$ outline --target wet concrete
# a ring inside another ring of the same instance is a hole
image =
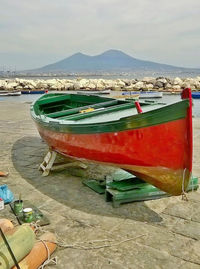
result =
[[[179,197],[170,197],[152,201],[124,204],[117,208],[113,208],[111,203],[106,203],[103,195],[99,195],[83,185],[81,178],[70,174],[70,168],[59,172],[51,172],[48,177],[42,177],[38,167],[47,151],[47,146],[40,138],[29,113],[30,104],[24,103],[18,103],[0,102],[0,170],[9,171],[9,177],[0,179],[0,184],[7,184],[17,198],[20,193],[28,200],[40,209],[50,220],[51,224],[45,227],[45,230],[57,232],[59,242],[64,241],[66,248],[59,247],[54,255],[58,256],[58,263],[55,268],[69,269],[90,268],[150,268],[200,268],[200,199],[199,190],[188,194],[188,202],[184,201]],[[194,150],[193,175],[200,177],[200,118],[193,118],[194,132]],[[113,168],[108,168],[91,165],[89,168],[91,175],[105,173]],[[0,216],[10,218],[17,224],[16,219],[10,211],[9,205],[4,210],[0,212]],[[45,268],[54,268],[50,265]]]

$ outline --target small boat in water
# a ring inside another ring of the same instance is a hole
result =
[[[43,94],[48,93],[48,90],[22,90],[21,93],[24,94]]]
[[[130,95],[115,95],[111,97],[117,99],[130,100],[138,100],[139,98],[139,94],[132,94]]]
[[[200,92],[192,92],[192,98],[195,99],[200,99]]]
[[[0,91],[0,96],[20,96],[21,95],[21,91],[6,91],[2,90],[4,91]]]
[[[145,181],[172,195],[180,195],[187,187],[191,176],[192,166],[192,102],[190,89],[184,89],[181,95],[183,100],[170,104],[161,104],[157,102],[152,103],[143,101],[120,100],[98,96],[73,94],[53,93],[44,95],[32,104],[31,109],[31,115],[36,125],[41,136],[51,149],[64,155],[74,158],[91,160],[92,161],[119,167],[128,171]]]
[[[161,98],[163,97],[163,93],[162,92],[148,91],[140,91],[136,92],[138,91],[134,92],[130,91],[131,92],[123,92],[122,95],[127,95],[127,96],[131,95],[130,96],[132,95],[139,94],[139,98],[141,99],[145,98],[143,99],[147,98],[145,99],[154,98]]]
[[[90,90],[80,90],[82,91],[77,91],[77,94],[81,94],[92,95],[101,95],[110,94],[111,90],[98,90],[94,91]]]

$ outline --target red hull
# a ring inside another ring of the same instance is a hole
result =
[[[133,172],[133,174],[140,176],[143,179],[163,190],[175,195],[179,195],[182,191],[182,182],[184,179],[184,188],[186,188],[188,183],[191,171],[191,151],[189,133],[186,131],[188,127],[188,120],[185,118],[153,126],[143,128],[112,133],[84,134],[78,134],[60,133],[46,129],[42,126],[38,125],[39,133],[51,148],[65,155],[77,158],[81,158],[108,164],[115,165]]]

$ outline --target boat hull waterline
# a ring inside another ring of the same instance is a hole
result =
[[[59,127],[36,120],[36,125],[41,136],[46,142],[50,148],[66,156],[81,159],[85,159],[122,168],[131,172],[135,175],[164,191],[174,195],[179,195],[186,189],[190,179],[192,167],[192,128],[191,105],[191,92],[189,92],[190,98],[186,91],[186,97],[189,101],[183,105],[175,105],[182,111],[174,112],[174,120],[172,114],[168,121],[167,118],[158,124],[152,121],[148,122],[147,117],[145,123],[143,118],[135,127],[128,118],[127,128],[111,131],[107,130],[97,132],[94,127],[91,132],[87,131],[78,133],[77,129],[69,128],[67,126],[65,131],[61,126]],[[157,113],[157,119],[161,116],[166,107],[162,107]],[[138,115],[138,121],[140,121],[140,115]]]

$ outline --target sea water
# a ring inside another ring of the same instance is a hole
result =
[[[42,96],[41,94],[23,94],[19,96],[0,96],[0,102],[3,101],[18,102],[27,103],[31,103],[38,99],[38,98]],[[181,100],[181,99],[180,95],[166,94],[166,95],[164,94],[162,98],[154,98],[156,99],[151,98],[151,100],[154,100],[159,102],[163,102],[168,104]],[[193,116],[196,117],[200,117],[200,99],[193,99]],[[111,91],[111,94],[107,95],[104,96],[106,97],[110,97],[119,95],[123,92],[119,91]],[[66,91],[66,93],[77,93],[74,91]],[[61,92],[64,93],[64,91]]]

